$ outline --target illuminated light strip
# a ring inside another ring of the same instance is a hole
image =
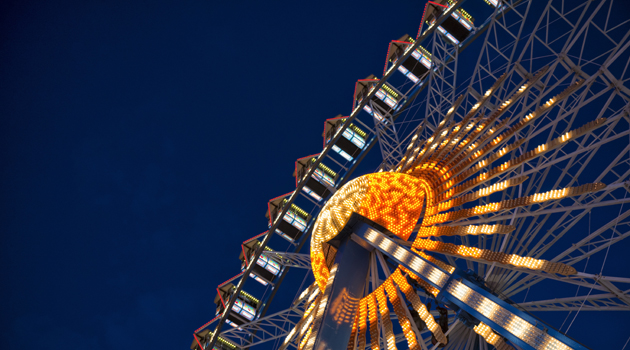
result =
[[[201,343],[198,338],[196,334],[193,334],[194,338],[199,346],[199,348],[200,350],[204,350],[204,348],[201,344]]]
[[[437,154],[439,154],[446,146],[450,144],[450,139],[446,137],[448,135],[459,130],[456,123],[452,130],[447,129],[443,131],[438,135],[438,133],[434,133],[431,137],[429,142],[425,143],[424,147],[420,150],[416,151],[414,150],[415,154],[413,155],[418,157],[416,161],[407,165],[403,167],[403,170],[407,170],[423,162],[431,161],[435,159]],[[449,109],[451,112],[454,109]],[[450,113],[449,114],[446,116],[450,116]]]
[[[455,152],[448,157],[445,163],[452,167],[458,164],[464,159],[469,158],[470,151],[473,151],[476,146],[466,151],[465,145],[471,142],[489,126],[497,120],[502,115],[507,111],[509,105],[518,102],[531,87],[535,85],[546,73],[550,67],[546,66],[541,69],[528,81],[523,85],[526,89],[520,89],[508,99],[493,113],[487,118],[483,120],[482,126],[474,129],[466,139],[456,147]],[[492,135],[488,135],[482,138],[484,141]],[[482,143],[477,143],[478,145]]]
[[[554,149],[573,139],[583,135],[590,131],[603,125],[607,118],[600,118],[590,122],[577,129],[572,130],[545,144],[540,145],[534,149],[514,159],[504,163],[498,167],[493,168],[488,172],[492,176],[487,179],[495,177],[496,175],[518,166],[522,163]],[[456,187],[455,192],[457,193],[468,188],[472,185],[482,180],[478,177]],[[456,178],[463,180],[477,171],[473,168],[461,174]]]
[[[294,336],[299,325],[299,322],[289,333],[285,338],[283,345],[288,344],[288,342],[290,342],[293,337]],[[281,349],[283,348],[282,346]]]
[[[579,128],[566,133],[546,144],[542,145],[510,162],[517,162],[530,159],[543,153],[554,149],[574,138],[584,135],[589,131],[600,126],[605,122],[606,118],[600,118],[590,122]],[[543,110],[531,113],[522,120],[507,131],[496,138],[483,149],[477,151],[467,160],[454,169],[452,173],[458,173],[464,170],[466,166],[473,162],[482,155],[494,149],[499,142],[512,136],[515,132],[523,127],[536,117],[542,114],[546,111],[547,105],[545,104]],[[525,140],[523,138],[515,143],[508,145],[486,159],[479,162],[474,166],[453,178],[454,183],[460,182],[472,175],[482,168],[491,163],[505,154],[514,150]]]
[[[468,123],[471,118],[476,115],[479,110],[479,107],[485,105],[486,99],[482,99],[481,101],[475,104],[472,111],[468,113],[467,117],[459,123],[457,127],[457,131],[451,136],[451,140],[445,148],[445,149],[437,153],[428,160],[433,161],[440,160],[443,164],[451,158],[445,156],[449,154],[455,149],[456,151],[467,144],[470,140],[466,138],[462,140],[463,135],[461,134],[470,130],[475,123]],[[481,117],[479,117],[480,120],[483,119],[484,114],[482,113]],[[442,157],[443,152],[446,155]],[[469,127],[465,128],[467,124]]]
[[[336,236],[345,225],[354,211],[358,211],[359,205],[363,199],[369,187],[369,180],[365,177],[360,177],[350,181],[336,192],[327,202],[321,210],[313,227],[311,239],[311,248],[310,250],[312,270],[319,289],[324,290],[329,274],[328,267],[324,253],[323,244]]]
[[[422,212],[424,195],[428,189],[421,179],[409,175],[393,173],[386,173],[371,174],[364,176],[369,179],[369,187],[357,213],[385,227],[391,232],[405,241],[411,234]]]
[[[539,193],[525,197],[518,198],[476,206],[472,208],[466,209],[428,216],[423,219],[422,226],[428,226],[432,225],[490,213],[526,206],[533,204],[551,200],[561,199],[567,197],[576,196],[588,193],[600,191],[607,186],[602,183],[592,183],[580,186],[548,191],[543,193]]]
[[[395,336],[393,330],[393,326],[390,317],[390,313],[387,304],[387,300],[384,291],[383,284],[373,292],[378,302],[378,308],[380,313],[383,329],[384,335],[386,339],[386,345],[387,350],[397,350]]]
[[[441,154],[451,149],[459,139],[453,134],[459,131],[460,127],[457,123],[448,134],[447,132],[448,137],[444,138],[440,144],[433,152],[434,153],[429,155],[428,160],[433,161],[439,159]]]
[[[421,350],[417,340],[415,332],[411,328],[411,324],[404,309],[395,287],[391,279],[387,279],[383,284],[388,295],[389,299],[393,306],[399,322],[404,334],[408,344],[408,348],[412,350]]]
[[[351,334],[347,347],[347,350],[355,350],[356,348],[357,333],[359,313],[357,312],[356,311],[355,316],[353,323]]]
[[[458,139],[462,137],[459,135],[466,131],[464,127],[469,123],[472,118],[476,116],[481,109],[487,102],[493,94],[495,92],[496,92],[507,76],[507,73],[504,73],[497,79],[490,89],[488,89],[481,99],[476,102],[468,113],[462,120],[459,124],[457,131],[452,135],[452,139]],[[437,159],[443,153],[447,154],[457,145],[456,141],[455,143],[450,143],[443,151],[436,154],[431,160]]]
[[[313,283],[302,292],[298,298],[299,301],[303,300],[306,296],[313,292],[316,287],[316,283]]]
[[[567,97],[583,84],[583,80],[579,80],[574,84],[570,86],[562,92],[549,100],[533,112],[527,115],[518,122],[510,127],[509,129],[498,136],[490,143],[480,150],[475,150],[476,147],[486,141],[491,135],[487,136],[481,140],[473,147],[469,151],[458,154],[460,155],[448,164],[455,169],[450,173],[444,175],[443,179],[447,179],[453,175],[458,173],[465,169],[470,164],[477,160],[480,157],[496,148],[501,140],[506,140],[513,136],[515,133],[531,123],[532,121],[541,116],[560,101]],[[501,123],[497,130],[501,129],[506,123]],[[533,85],[533,82],[528,82],[528,85]],[[467,177],[462,174],[460,176],[464,176],[461,180]],[[473,173],[469,173],[469,176]]]
[[[466,203],[477,199],[481,197],[489,196],[490,194],[505,190],[507,188],[511,187],[516,186],[524,182],[527,178],[529,177],[525,176],[518,177],[499,182],[487,187],[480,189],[477,191],[457,198],[442,202],[438,204],[438,211],[445,211],[454,207],[456,207]]]
[[[385,84],[382,85],[384,86],[380,87],[387,92],[393,97],[394,97],[397,101],[399,97],[400,97],[398,93],[394,91],[391,87]]]
[[[318,329],[320,328],[329,298],[333,288],[333,284],[335,276],[337,271],[338,265],[334,264],[330,270],[329,276],[327,282],[327,283],[316,310],[315,318],[311,326],[312,330],[304,347],[304,349],[309,350],[313,349],[316,339],[317,341]]]
[[[451,136],[448,138],[444,138],[436,149],[435,145],[431,146],[431,149],[435,148],[431,153],[424,154],[425,150],[421,152],[415,151],[414,157],[417,155],[421,155],[420,153],[425,156],[428,155],[429,157],[422,162],[427,162],[436,161],[440,154],[451,147],[453,145],[451,140],[456,138],[450,134],[458,132],[460,129],[459,123],[456,123],[450,132],[447,130],[441,132]],[[407,171],[415,165],[420,164],[420,156],[415,163],[406,164],[403,168],[403,170]]]
[[[557,339],[549,335],[540,329],[496,303],[457,280],[453,280],[444,291],[448,293],[507,331],[537,350],[570,350],[571,348]]]
[[[352,131],[356,133],[362,138],[365,140],[367,135],[367,133],[355,125],[351,123],[348,128],[352,129]]]
[[[240,293],[240,295],[246,297],[247,299],[251,299],[248,301],[253,301],[257,303],[255,304],[259,304],[261,302],[256,298],[254,297],[250,294],[246,292],[241,290]]]
[[[242,276],[244,272],[242,272],[224,282],[218,285],[217,289],[238,278]]]
[[[304,315],[304,319],[306,319],[306,320],[300,329],[300,334],[298,335],[303,336],[307,330],[307,328],[311,326],[314,318],[314,315],[310,315],[311,313],[319,303],[320,299],[319,299],[312,303],[309,307],[305,313]]]
[[[311,325],[306,333],[300,342],[298,348],[298,350],[303,350],[312,332],[313,327]]]
[[[419,165],[412,170],[407,171],[406,174],[417,178],[427,186],[425,193],[430,194],[427,198],[427,209],[437,212],[437,207],[434,208],[434,198],[436,198],[435,191],[434,189],[439,187],[441,183],[439,181],[439,176],[444,173],[449,169],[445,168],[439,168],[437,163],[432,162],[430,163],[424,163]],[[433,213],[425,213],[425,215],[433,215]]]
[[[545,260],[519,256],[513,254],[509,254],[483,249],[430,240],[428,239],[418,238],[413,242],[413,247],[417,249],[422,249],[465,257],[470,257],[487,261],[496,262],[506,265],[510,265],[518,267],[522,267],[530,269],[565,275],[572,275],[577,273],[574,267],[562,263],[552,262]]]
[[[403,266],[399,266],[400,269],[406,273],[411,277],[420,285],[430,293],[434,296],[437,296],[440,291],[440,290],[434,287],[418,276],[414,274],[414,273]]]
[[[285,339],[283,343],[278,350],[284,350],[296,334],[297,330],[299,329],[298,337],[301,337],[302,339],[300,343],[301,344],[306,342],[305,338],[305,334],[308,330],[312,328],[312,322],[314,319],[314,315],[311,314],[316,308],[319,304],[321,298],[317,298],[315,301],[308,306],[305,312],[300,320],[289,333]]]
[[[475,149],[480,145],[486,142],[493,134],[497,130],[501,129],[509,123],[509,119],[503,120],[499,120],[495,127],[488,129],[485,134],[483,133],[489,125],[493,124],[498,118],[498,116],[486,118],[485,119],[483,114],[478,118],[482,121],[460,144],[462,148],[457,148],[455,153],[441,161],[440,167],[446,169],[453,167],[453,164],[458,164],[465,156],[467,161],[476,159],[482,155],[481,151]],[[455,172],[455,170],[442,174],[441,181],[443,182],[451,178]],[[443,187],[450,188],[455,182],[452,180],[446,183],[447,186],[440,186]],[[454,156],[454,154],[460,154],[456,159]],[[475,126],[473,122],[470,126],[470,127]],[[483,136],[477,139],[481,133]]]
[[[305,219],[308,218],[309,214],[307,212],[296,205],[295,204],[291,204],[291,207],[288,209],[293,211],[297,214],[301,216]],[[296,191],[292,192],[295,193],[295,192]]]
[[[405,277],[400,272],[397,268],[393,274],[394,281],[405,295],[421,318],[425,323],[427,327],[433,334],[438,341],[443,344],[447,344],[448,341],[446,337],[432,315],[428,311],[425,305],[423,304],[413,288],[407,281]]]
[[[511,144],[507,145],[503,148],[496,152],[492,154],[487,158],[478,162],[473,168],[479,170],[488,165],[493,163],[496,160],[508,153],[511,152],[521,146],[521,144],[527,139],[523,138],[518,140]],[[493,146],[498,145],[498,143],[513,135],[505,135],[501,134],[494,139],[489,145]],[[494,149],[494,147],[487,147],[490,149],[485,148],[479,151],[484,154]]]
[[[379,343],[380,345],[379,328],[378,330],[377,302],[375,297],[372,293],[363,299],[367,299],[368,312],[371,347],[374,350],[380,350]]]
[[[455,271],[455,267],[448,264],[436,258],[418,250],[412,247],[411,246],[411,250],[422,257],[423,258],[429,261],[451,274]]]
[[[233,350],[237,348],[237,346],[236,345],[220,336],[217,338],[217,342],[218,342],[228,347],[228,348]],[[197,335],[197,331],[196,330],[193,334],[194,337],[201,350],[205,349],[204,348],[201,344],[201,343]],[[215,332],[210,331],[203,339],[207,339],[208,334],[211,338],[213,336]]]
[[[440,288],[442,288],[448,280],[449,276],[437,268],[434,267],[420,258],[410,253],[405,249],[399,246],[389,239],[384,237],[383,235],[372,229],[369,229],[364,236],[368,241],[386,253],[394,257],[403,264],[408,266],[422,276],[427,279]]]
[[[216,320],[220,317],[220,315],[215,317],[214,318],[202,326],[198,328],[198,329],[193,332],[196,333],[197,333],[204,328],[205,328]]]
[[[364,298],[360,300],[358,312],[359,316],[358,321],[359,330],[358,337],[358,349],[366,349],[366,339],[367,325],[366,321],[367,315],[367,300]]]
[[[413,154],[414,152],[414,157],[418,157],[418,160],[413,164],[404,167],[403,169],[406,169],[415,166],[415,163],[419,163],[422,158],[427,150],[429,149],[430,145],[435,138],[437,134],[435,133],[428,139],[423,141],[414,149]],[[412,140],[412,144],[415,139],[424,129],[424,127],[418,129]],[[406,157],[405,155],[399,164],[402,166],[405,164],[403,162]],[[442,122],[438,127],[439,130],[444,124]]]
[[[245,241],[244,240],[242,244],[246,244],[253,240],[258,238],[268,233],[268,231],[266,231],[253,237]]]
[[[475,332],[483,337],[486,342],[494,346],[498,350],[510,350],[515,349],[506,343],[501,336],[493,332],[493,330],[487,325],[481,322],[473,328]]]
[[[449,132],[444,133],[443,128],[446,126],[453,116],[455,111],[461,103],[465,95],[460,95],[453,105],[447,112],[442,121],[440,122],[433,135],[428,141],[425,145],[422,151],[422,156],[418,156],[416,163],[419,163],[432,154],[435,148],[433,147],[437,146],[448,133]]]
[[[337,176],[337,173],[320,162],[318,166],[318,168],[322,169],[324,172],[333,177],[333,178]],[[312,161],[313,164],[315,162],[315,158],[313,158]]]
[[[500,225],[478,225],[456,226],[443,226],[439,227],[435,226],[425,227],[421,227],[418,231],[417,237],[425,237],[452,236],[456,235],[461,236],[467,235],[494,234],[505,234],[513,231],[516,227],[509,225]]]
[[[309,297],[307,301],[307,303],[309,303],[320,293],[320,289],[319,288],[315,288],[312,292],[312,293]]]

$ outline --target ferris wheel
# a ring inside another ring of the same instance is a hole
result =
[[[630,235],[630,70],[630,20],[621,1],[443,0],[427,2],[417,36],[404,35],[389,44],[382,78],[371,75],[356,82],[351,113],[324,120],[322,152],[295,160],[296,189],[267,202],[268,230],[245,240],[241,247],[241,273],[216,287],[216,317],[195,331],[191,349],[341,349],[587,349],[579,337],[566,335],[576,319],[630,311],[630,274],[607,275],[613,255],[623,262],[623,252],[613,248]],[[297,270],[315,282],[302,285],[290,302],[275,299],[289,270]],[[377,144],[382,164],[370,174],[353,178],[353,171]],[[569,312],[558,330],[547,324],[544,310]]]

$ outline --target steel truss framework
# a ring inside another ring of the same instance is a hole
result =
[[[268,252],[264,252],[263,254],[277,261],[284,266],[289,267],[307,269],[311,269],[310,254],[290,253]]]
[[[583,85],[532,125],[517,132],[514,138],[522,143],[511,159],[595,118],[607,118],[603,126],[544,155],[499,176],[496,183],[518,176],[528,176],[526,181],[503,192],[498,200],[522,197],[552,189],[602,181],[608,186],[602,191],[456,221],[456,225],[493,223],[516,226],[515,231],[505,235],[447,238],[442,241],[564,263],[586,272],[591,256],[607,254],[611,247],[630,235],[630,126],[630,71],[630,19],[617,20],[614,12],[620,1],[572,1],[550,0],[545,3],[525,0],[501,1],[502,6],[473,30],[469,38],[460,45],[454,45],[433,27],[424,33],[400,61],[386,67],[386,74],[376,85],[376,90],[387,81],[406,99],[401,112],[386,116],[386,122],[375,121],[372,129],[362,109],[374,92],[355,108],[342,128],[325,148],[306,176],[311,176],[320,161],[334,161],[347,173],[337,187],[343,184],[361,159],[343,164],[331,157],[330,148],[352,121],[372,135],[367,151],[378,141],[383,161],[378,170],[386,171],[394,169],[409,151],[417,147],[433,133],[447,114],[448,109],[459,101],[451,120],[460,121],[491,85],[504,74],[505,80],[489,101],[480,106],[480,113],[489,115],[542,67],[549,67],[542,79],[508,110],[504,116],[509,126],[577,80],[584,79]],[[630,278],[605,276],[603,263],[598,273],[581,272],[572,276],[562,276],[452,255],[436,255],[454,266],[471,269],[484,278],[494,293],[506,299],[520,296],[533,288],[541,289],[558,283],[574,285],[577,290],[574,296],[556,296],[514,303],[519,309],[530,312],[551,311],[630,311]],[[290,333],[303,315],[305,298],[298,298],[290,308],[256,320],[239,328],[223,330],[224,316],[217,324],[218,333],[242,349],[280,339],[283,348],[299,347],[299,340]],[[393,84],[397,68],[420,44],[431,51],[434,67],[417,83]],[[449,349],[468,348],[477,343],[480,349],[492,348],[476,333],[449,314]],[[274,257],[287,268],[311,268],[308,254],[264,252],[269,257]],[[387,275],[392,267],[375,253],[369,278],[371,287],[380,285],[383,272]],[[429,332],[416,330],[421,349],[433,349]],[[462,58],[477,61],[472,72],[462,72]],[[254,264],[250,264],[236,288],[240,291]],[[303,185],[302,182],[288,199],[289,204],[294,202]],[[214,336],[203,345],[210,349],[215,341]],[[272,234],[262,239],[262,247],[266,246]],[[397,343],[405,339],[400,332],[396,337]],[[387,348],[382,334],[380,348]],[[479,204],[490,202],[488,198],[480,198]],[[495,131],[499,132],[506,126],[497,125]],[[276,221],[268,232],[275,232]],[[426,297],[423,291],[418,291],[418,296]],[[261,247],[252,262],[262,253]],[[465,2],[459,1],[453,9]],[[231,309],[231,300],[225,310]]]

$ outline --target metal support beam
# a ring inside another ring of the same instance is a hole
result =
[[[311,269],[311,263],[309,254],[297,253],[284,252],[268,251],[264,251],[262,254],[276,261],[280,264],[287,267],[299,268],[306,269]]]

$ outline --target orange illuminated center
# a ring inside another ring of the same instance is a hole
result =
[[[386,172],[369,174],[359,177],[349,182],[337,191],[326,204],[320,213],[315,223],[311,240],[311,259],[314,276],[321,290],[325,288],[329,274],[325,243],[337,235],[345,225],[353,212],[357,213],[381,225],[403,240],[407,240],[415,227],[422,212],[426,193],[432,191],[426,181],[406,174]]]

